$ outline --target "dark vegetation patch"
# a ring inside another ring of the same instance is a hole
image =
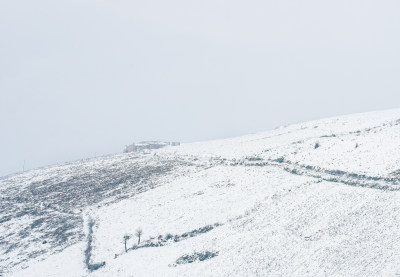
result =
[[[12,215],[4,215],[6,216],[2,216],[0,219],[0,224],[4,223],[11,220],[13,217]]]
[[[400,177],[400,169],[398,170],[397,170],[391,173],[392,176]]]
[[[285,161],[284,157],[280,157],[278,158],[272,161],[279,163],[281,163],[285,162]]]
[[[7,250],[3,253],[6,254],[7,254],[11,252],[19,247],[19,243],[11,243],[7,245],[9,246],[8,247]]]
[[[18,232],[18,234],[20,238],[26,238],[30,233],[30,229],[31,228],[27,227],[23,229]]]
[[[206,252],[195,252],[192,254],[187,254],[180,257],[176,260],[176,264],[179,265],[190,263],[192,263],[196,261],[202,261],[214,258],[214,257],[218,256],[219,252],[218,251],[216,252],[204,251]]]
[[[36,220],[30,225],[31,230],[32,229],[33,229],[41,226],[44,221],[45,221],[45,218],[40,218]]]
[[[56,253],[77,242],[84,240],[83,223],[81,212],[86,207],[103,202],[112,203],[152,189],[159,185],[158,179],[169,174],[175,174],[177,167],[187,170],[185,166],[193,165],[191,158],[182,158],[172,159],[160,157],[136,157],[128,155],[117,158],[113,157],[95,161],[83,161],[41,169],[17,175],[0,178],[0,222],[6,231],[0,234],[0,243],[2,248],[9,253],[13,253],[18,258],[8,259],[0,259],[0,269],[9,270],[15,266],[37,255],[32,253],[34,248],[27,246],[36,245],[38,253]]]

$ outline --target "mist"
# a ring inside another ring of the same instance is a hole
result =
[[[155,140],[190,142],[231,137],[269,130],[278,126],[331,116],[399,107],[400,99],[400,35],[399,1],[217,1],[158,1],[154,0],[142,1],[72,1],[31,1],[22,0],[0,2],[0,128],[0,176],[47,165],[121,152],[124,146],[136,141]]]

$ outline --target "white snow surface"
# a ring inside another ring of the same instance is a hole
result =
[[[16,268],[8,272],[8,276],[399,276],[400,270],[400,109],[331,118],[283,127],[270,131],[236,138],[188,144],[151,151],[150,159],[161,157],[194,161],[196,169],[186,170],[157,179],[158,185],[151,189],[118,201],[101,203],[86,207],[82,212],[85,227],[90,219],[94,221],[91,260],[92,264],[105,262],[105,266],[90,272],[84,264],[84,252],[87,244],[86,238],[43,260],[31,259],[25,269]],[[138,247],[134,231],[139,227],[143,229],[140,246],[170,234],[182,238],[176,241],[169,239],[160,247]],[[179,257],[207,252],[216,254],[208,259],[180,264]],[[209,230],[187,237],[181,235],[212,225]],[[124,251],[123,237],[126,233],[133,236],[127,241],[128,251]],[[122,159],[120,154],[115,160]]]

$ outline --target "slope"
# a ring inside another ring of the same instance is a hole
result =
[[[101,199],[81,206],[81,225],[75,224],[81,235],[64,250],[39,263],[32,258],[25,263],[30,266],[22,271],[12,270],[16,276],[36,275],[61,276],[67,272],[71,276],[217,276],[292,275],[297,276],[336,275],[340,276],[393,275],[400,271],[399,216],[398,212],[400,174],[400,109],[326,119],[284,127],[268,132],[231,139],[182,145],[178,148],[168,148],[156,151],[149,155],[135,157],[137,168],[132,165],[133,157],[123,156],[110,157],[116,167],[103,164],[101,168],[110,170],[99,179],[98,183],[121,168],[139,175],[147,165],[173,162],[174,166],[167,171],[154,170],[160,174],[142,176],[139,182],[131,182],[123,192],[111,194],[100,192]],[[88,222],[93,222],[92,227],[89,264],[105,265],[90,272],[84,264]],[[123,238],[124,234],[133,234],[139,226],[145,231],[139,245],[134,237],[128,240],[128,252],[124,251]],[[137,193],[132,191],[141,182],[154,185]],[[18,186],[16,181],[8,179],[1,184]],[[93,161],[87,167],[83,172],[92,169]],[[36,172],[37,176],[44,176],[43,170]],[[49,179],[60,178],[59,172]],[[33,184],[29,180],[23,187]],[[23,178],[19,175],[11,178]]]

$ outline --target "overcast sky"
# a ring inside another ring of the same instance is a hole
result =
[[[400,1],[336,0],[327,1],[315,0],[306,1],[264,0],[237,1],[203,0],[199,1],[181,0],[112,1],[94,0],[14,0],[0,2],[0,175],[21,171],[25,159],[27,169],[105,154],[121,152],[125,145],[135,141],[158,139],[188,142],[230,137],[267,130],[281,125],[336,115],[400,107]]]

